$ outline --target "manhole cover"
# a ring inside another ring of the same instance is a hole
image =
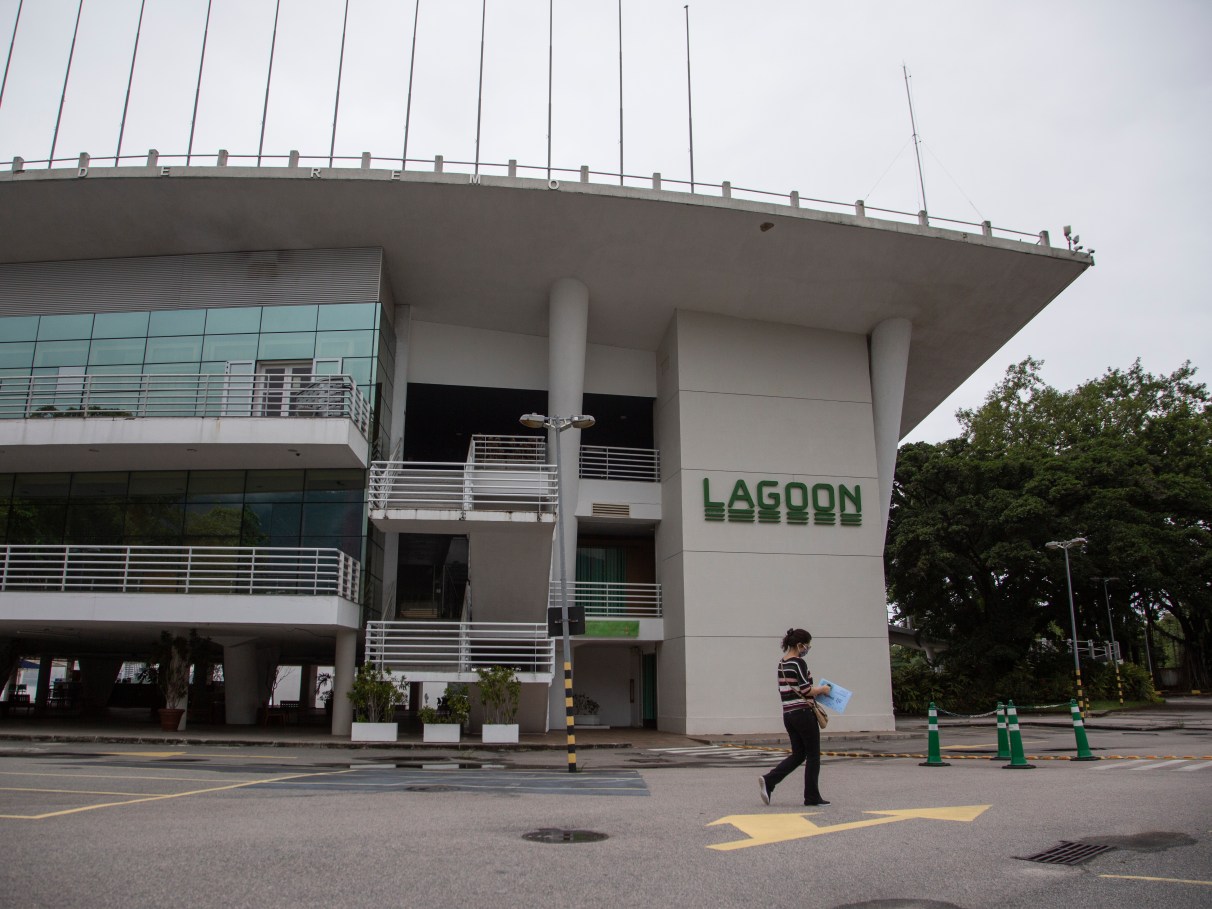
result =
[[[459,791],[458,787],[446,785],[438,785],[416,785],[405,787],[405,791],[430,793],[439,792],[448,792]]]
[[[543,828],[523,835],[523,839],[534,842],[559,844],[570,843],[597,842],[607,838],[607,834],[588,830],[553,828]]]
[[[1014,856],[1022,860],[1049,864],[1068,865],[1077,865],[1114,848],[1114,846],[1063,841],[1045,851],[1029,856]]]

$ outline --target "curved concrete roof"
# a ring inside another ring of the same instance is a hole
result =
[[[655,350],[675,309],[685,309],[865,334],[882,320],[903,315],[914,324],[901,432],[915,426],[1092,263],[1084,254],[965,232],[753,202],[585,183],[563,183],[553,189],[543,180],[483,176],[478,186],[466,175],[364,170],[287,168],[177,167],[168,168],[92,168],[81,178],[73,169],[0,173],[0,263],[304,248],[381,247],[395,302],[410,304],[417,319],[546,336],[548,289],[557,278],[575,275],[591,289],[590,344]]]

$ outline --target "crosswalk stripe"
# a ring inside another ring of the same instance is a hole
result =
[[[1180,771],[1192,771],[1201,770],[1212,766],[1212,761],[1202,760],[1204,761],[1196,761],[1187,766],[1175,768]]]

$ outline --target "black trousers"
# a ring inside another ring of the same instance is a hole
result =
[[[802,764],[806,762],[804,778],[804,802],[815,803],[822,800],[818,786],[820,767],[820,730],[813,709],[801,709],[784,715],[784,724],[790,738],[792,753],[765,775],[767,790],[772,792],[777,785]]]

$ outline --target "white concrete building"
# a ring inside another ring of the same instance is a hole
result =
[[[347,692],[359,651],[415,681],[474,680],[474,666],[507,661],[521,670],[523,731],[563,725],[562,676],[545,620],[557,571],[554,440],[518,425],[521,414],[594,415],[594,428],[560,433],[569,581],[588,623],[574,645],[575,691],[599,703],[601,723],[695,733],[781,731],[773,668],[781,634],[793,624],[813,632],[812,671],[855,691],[849,710],[831,729],[892,729],[882,551],[897,441],[1091,264],[1088,256],[1049,246],[1046,236],[1001,239],[985,224],[967,231],[802,208],[645,189],[408,171],[149,167],[0,172],[0,543],[0,639],[11,656],[79,659],[85,700],[104,705],[121,661],[145,654],[161,631],[194,629],[222,648],[226,723],[253,723],[271,665],[336,665],[333,733],[349,732]]]

